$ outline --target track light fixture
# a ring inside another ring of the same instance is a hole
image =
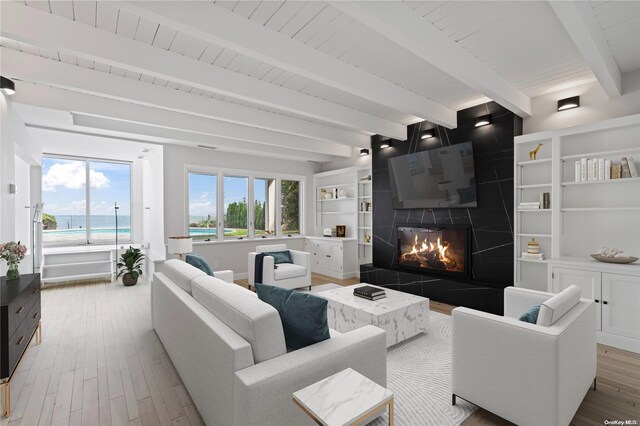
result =
[[[369,154],[369,149],[361,149],[360,151],[360,155],[361,157],[366,156],[370,155]]]
[[[567,98],[559,100],[558,99],[557,106],[557,111],[562,111],[564,110],[576,108],[580,106],[580,98],[579,96],[576,96]]]
[[[486,125],[491,124],[492,120],[490,119],[492,118],[490,114],[489,114],[478,117],[476,120],[475,127],[481,127]]]
[[[0,91],[7,95],[13,95],[15,92],[15,83],[11,80],[3,76],[0,76]]]

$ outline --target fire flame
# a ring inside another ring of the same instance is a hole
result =
[[[450,245],[443,243],[440,237],[437,237],[436,244],[428,240],[428,236],[422,241],[418,241],[418,235],[416,234],[414,238],[414,243],[410,251],[402,254],[402,260],[420,260],[421,262],[428,258],[434,259],[444,263],[446,265],[455,264],[455,261],[447,257],[447,250]]]

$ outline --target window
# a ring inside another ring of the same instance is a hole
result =
[[[300,234],[300,181],[294,180],[281,180],[281,206],[282,216],[281,225],[283,234]]]
[[[131,242],[131,164],[124,163],[79,159],[48,157],[44,156],[42,166],[42,190],[44,206],[43,219],[43,243],[49,245],[71,245],[93,243],[101,244],[114,242],[117,236],[118,241]],[[116,205],[118,208],[116,220]]]
[[[217,235],[217,176],[197,173],[189,173],[189,235],[196,239],[215,239]]]
[[[276,235],[276,211],[277,207],[276,200],[276,179],[256,178],[254,182],[254,235],[259,236]]]
[[[248,189],[248,177],[224,176],[224,239],[233,238],[244,237],[248,235],[248,219],[247,215]]]
[[[291,176],[275,177],[254,176],[251,171],[234,171],[227,173],[199,167],[187,172],[188,192],[187,208],[188,216],[188,232],[194,239],[219,240],[237,239],[250,237],[263,238],[274,236],[302,234],[301,204],[302,190],[302,180]],[[217,211],[222,213],[222,220],[218,220]]]

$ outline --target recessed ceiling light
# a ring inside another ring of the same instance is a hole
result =
[[[15,92],[15,83],[11,80],[2,76],[0,76],[0,91],[1,91],[7,95],[13,95]]]
[[[491,115],[489,114],[478,117],[476,120],[475,127],[479,127],[491,124]]]
[[[214,150],[217,148],[213,146],[201,145],[197,145],[197,147],[207,149]]]
[[[145,148],[141,151],[144,153],[147,153],[151,151],[149,150],[151,149]]]
[[[573,97],[566,98],[564,99],[558,100],[557,105],[557,111],[560,111],[579,107],[580,105],[580,98],[579,96],[575,96]]]
[[[367,149],[361,149],[360,152],[360,156],[368,156],[369,154],[369,150]]]

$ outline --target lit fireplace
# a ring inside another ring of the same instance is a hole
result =
[[[398,266],[402,268],[444,274],[463,276],[468,276],[469,268],[469,228],[447,228],[446,227],[398,227]]]

